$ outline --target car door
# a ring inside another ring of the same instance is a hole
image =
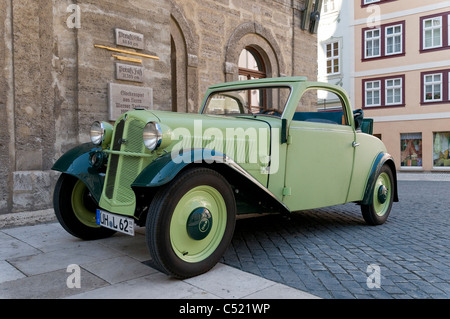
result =
[[[346,203],[353,168],[355,132],[347,115],[343,97],[336,92],[325,88],[309,88],[303,95],[301,99],[289,128],[289,133],[286,162],[285,187],[283,193],[283,201],[291,211],[310,209]]]

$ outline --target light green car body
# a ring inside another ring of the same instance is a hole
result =
[[[235,89],[270,86],[289,87],[291,94],[281,117],[258,115],[223,116],[200,114],[188,114],[159,111],[134,110],[122,115],[116,122],[110,144],[99,147],[87,144],[66,154],[55,164],[54,169],[77,177],[84,182],[99,204],[101,209],[117,214],[134,217],[138,223],[145,217],[144,209],[148,204],[144,197],[153,190],[172,181],[182,170],[193,165],[201,165],[219,170],[226,179],[231,171],[237,174],[246,183],[233,185],[233,189],[238,193],[240,188],[261,192],[259,196],[270,199],[271,207],[288,212],[317,208],[354,202],[371,205],[375,179],[382,165],[390,165],[396,183],[395,166],[382,141],[372,135],[363,133],[355,127],[355,122],[349,98],[342,88],[325,83],[311,82],[302,77],[292,77],[227,83],[210,87],[205,95],[204,106],[213,92]],[[343,102],[347,125],[337,125],[292,120],[303,92],[311,88],[326,89],[338,95]],[[249,127],[259,132],[270,129],[271,134],[263,135],[258,143],[268,146],[263,152],[277,151],[276,158],[272,157],[270,162],[258,156],[251,159],[253,153],[251,135],[240,147],[235,137],[227,135],[227,132],[245,132]],[[142,132],[148,122],[159,122],[163,132],[161,147],[151,152],[144,146]],[[87,161],[93,153],[104,153],[108,159],[106,171],[89,166]],[[211,151],[211,145],[218,146],[216,136],[224,136],[221,151]],[[183,153],[177,156],[172,152],[183,144]],[[227,153],[227,143],[237,143],[237,148],[228,149],[232,154]],[[252,205],[251,209],[241,209],[238,213],[247,213],[259,208]],[[244,153],[243,158],[236,158]],[[258,212],[265,212],[262,207]]]

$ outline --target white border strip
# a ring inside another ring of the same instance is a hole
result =
[[[388,116],[372,117],[374,121],[375,122],[390,122],[405,121],[424,120],[445,119],[446,119],[450,118],[450,112],[446,112],[444,113],[433,113],[421,114],[399,115]]]
[[[401,66],[390,68],[370,70],[366,71],[356,72],[352,75],[355,77],[378,76],[385,74],[398,73],[402,73],[426,69],[427,71],[436,68],[447,68],[450,64],[450,60],[443,60],[441,61],[433,61],[433,62],[410,65]]]
[[[424,6],[420,7],[386,14],[380,16],[380,20],[386,20],[405,17],[405,16],[419,14],[423,13],[427,13],[431,11],[439,10],[450,7],[450,1],[443,1],[445,2]],[[362,19],[354,20],[352,25],[355,26],[365,24],[367,24],[367,17]],[[381,11],[383,7],[380,4]],[[373,5],[377,5],[375,2]]]

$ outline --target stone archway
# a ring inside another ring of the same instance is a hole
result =
[[[170,34],[171,32],[171,63],[173,111],[191,113],[196,111],[199,104],[198,83],[198,41],[194,36],[195,32],[193,32],[190,26],[180,8],[171,0]]]
[[[235,29],[228,42],[226,47],[225,58],[225,78],[227,82],[238,80],[239,67],[238,64],[239,57],[241,53],[245,48],[250,47],[258,52],[262,58],[266,67],[266,71],[267,77],[275,77],[284,76],[285,65],[281,50],[271,32],[258,23],[245,23],[240,25]]]

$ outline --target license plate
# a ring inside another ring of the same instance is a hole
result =
[[[123,233],[127,234],[134,237],[134,220],[131,218],[113,214],[108,212],[103,211],[98,209],[97,212],[97,216],[96,221],[98,225]]]

